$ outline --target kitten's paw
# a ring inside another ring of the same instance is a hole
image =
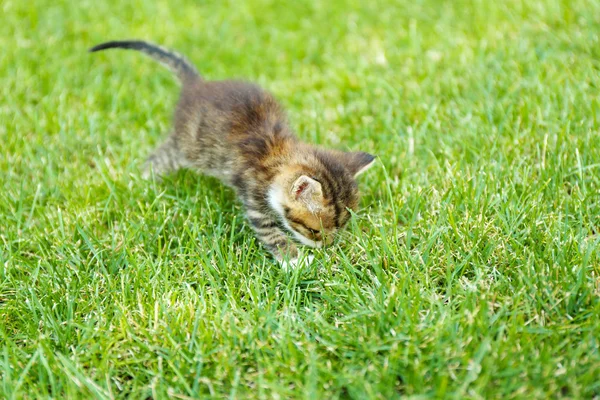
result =
[[[146,168],[144,168],[142,172],[141,176],[143,180],[150,180],[152,176],[151,171],[150,169]]]
[[[143,180],[161,182],[162,179],[160,174],[153,167],[150,163],[146,163],[143,168],[141,175],[141,176]]]
[[[281,266],[285,271],[289,271],[306,266],[311,265],[315,257],[311,254],[309,254],[301,257],[297,257],[287,260],[280,260]]]
[[[290,271],[296,268],[296,266],[298,262],[298,258],[293,258],[295,259],[285,260],[279,260],[281,267],[284,271]]]

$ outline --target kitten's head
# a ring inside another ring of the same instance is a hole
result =
[[[331,244],[338,230],[346,224],[350,217],[349,209],[354,211],[358,207],[359,195],[355,178],[373,164],[375,157],[367,153],[359,152],[320,151],[304,163],[288,168],[282,172],[271,188],[269,194],[269,203],[280,216],[284,225],[301,243],[314,247],[320,247],[324,244]]]

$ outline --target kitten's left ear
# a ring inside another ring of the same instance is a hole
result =
[[[370,154],[365,152],[342,152],[341,155],[341,161],[344,166],[354,177],[356,177],[364,172],[373,165],[376,158],[376,156]]]

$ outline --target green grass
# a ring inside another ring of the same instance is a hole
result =
[[[197,398],[392,398],[406,396],[425,398],[591,398],[600,396],[600,4],[597,0],[331,1],[275,2],[271,0],[132,2],[1,0],[0,15],[0,398]],[[171,114],[179,90],[174,79],[157,64],[134,52],[85,53],[88,47],[108,39],[145,38],[184,52],[210,80],[239,77],[258,82],[276,94],[288,110],[300,138],[325,146],[373,152],[381,161],[359,180],[363,196],[360,211],[336,246],[316,253],[314,266],[285,274],[257,243],[232,192],[214,180],[183,171],[158,184],[140,179],[140,164],[169,129]]]

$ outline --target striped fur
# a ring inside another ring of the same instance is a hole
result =
[[[350,217],[349,211],[358,208],[359,195],[355,178],[373,163],[374,156],[361,152],[346,152],[322,149],[300,142],[289,127],[283,110],[271,94],[250,83],[235,81],[207,81],[189,78],[198,76],[194,68],[181,56],[146,42],[133,41],[129,42],[111,42],[94,47],[93,51],[114,47],[131,48],[145,52],[168,66],[182,78],[183,84],[179,102],[175,111],[173,133],[148,159],[147,166],[159,177],[183,167],[188,167],[218,178],[236,191],[246,210],[248,220],[259,239],[270,252],[285,265],[293,265],[298,259],[297,242],[314,247],[332,243],[337,231],[345,225]]]

